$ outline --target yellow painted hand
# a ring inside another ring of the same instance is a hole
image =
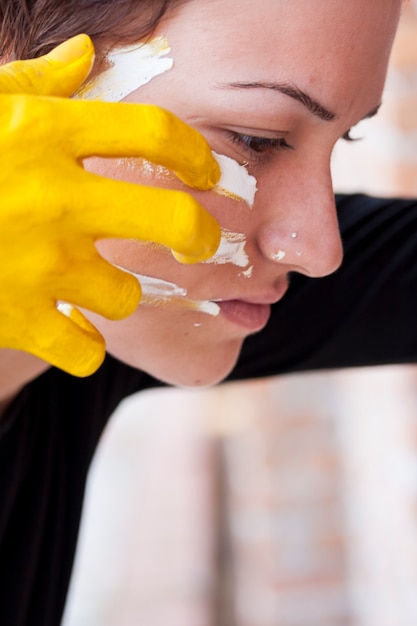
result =
[[[202,261],[215,253],[220,237],[219,224],[189,195],[182,192],[141,186],[99,177],[82,169],[82,159],[93,155],[112,157],[133,156],[142,157],[171,169],[187,184],[200,189],[211,189],[219,177],[218,167],[205,140],[194,130],[169,113],[153,106],[71,100],[57,96],[66,96],[84,80],[90,70],[94,52],[88,36],[78,36],[41,59],[14,63],[0,67],[0,149],[3,156],[0,171],[1,204],[0,215],[0,346],[29,352],[74,375],[83,376],[93,373],[103,361],[105,349],[104,339],[76,308],[69,307],[69,316],[56,309],[59,301],[86,308],[111,319],[120,319],[132,313],[140,300],[140,286],[135,278],[109,264],[97,253],[94,242],[102,238],[136,238],[160,243],[187,257]]]

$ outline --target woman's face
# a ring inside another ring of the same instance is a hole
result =
[[[240,254],[228,257],[229,262],[180,265],[166,249],[137,242],[116,240],[99,242],[99,250],[107,259],[131,271],[170,282],[187,291],[187,296],[140,306],[132,316],[117,323],[89,314],[106,338],[109,353],[170,383],[182,385],[207,385],[224,378],[234,365],[245,337],[266,325],[271,304],[281,299],[287,288],[289,271],[319,278],[335,270],[343,260],[329,169],[330,156],[335,143],[363,118],[374,114],[380,104],[388,57],[399,13],[400,0],[252,0],[190,0],[161,22],[155,35],[164,35],[170,44],[174,67],[125,97],[125,101],[151,103],[167,108],[205,135],[213,150],[244,164],[257,181],[257,190],[253,207],[212,192],[190,192],[216,217],[224,231],[241,234]],[[92,159],[87,166],[93,171],[134,182],[183,188],[183,184],[165,178],[139,161]],[[216,302],[217,316],[184,305],[188,300]]]

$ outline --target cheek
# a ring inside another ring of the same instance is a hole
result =
[[[244,233],[248,226],[249,221],[253,221],[253,210],[244,200],[236,200],[231,197],[233,193],[228,194],[228,190],[232,188],[233,182],[225,178],[227,187],[220,193],[212,191],[205,192],[195,190],[181,182],[173,173],[164,168],[143,159],[134,158],[104,159],[95,157],[84,160],[84,165],[86,170],[99,175],[126,182],[143,185],[188,192],[208,211],[217,219],[221,227],[235,232]],[[233,184],[238,189],[244,187],[238,181]]]
[[[105,159],[96,157],[92,157],[84,160],[83,165],[87,171],[116,180],[146,185],[151,185],[160,187],[183,188],[184,186],[175,176],[163,167],[152,164],[144,159],[134,158]]]
[[[152,242],[146,241],[111,239],[101,240],[96,243],[99,253],[108,261],[135,273],[157,277],[174,283],[192,291],[200,292],[198,284],[207,280],[214,272],[217,277],[219,269],[223,276],[227,267],[227,275],[239,275],[249,267],[251,262],[248,255],[249,241],[256,209],[251,209],[245,202],[233,200],[217,193],[196,191],[187,187],[172,174],[163,168],[140,159],[102,159],[94,158],[87,161],[86,168],[95,173],[131,183],[186,191],[194,196],[200,204],[217,219],[222,229],[222,240],[217,254],[206,264],[196,266],[179,264],[174,258],[170,250]],[[142,211],[148,207],[140,207]]]

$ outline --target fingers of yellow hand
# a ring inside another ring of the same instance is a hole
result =
[[[90,38],[86,35],[82,34],[68,40],[54,49],[48,54],[36,59],[13,62],[0,67],[0,93],[7,94],[17,93],[57,96],[70,96],[84,82],[91,70],[94,60],[94,48]]]
[[[17,310],[14,323],[4,337],[0,337],[0,346],[26,351],[75,376],[87,376],[95,372],[103,361],[105,354],[105,345],[103,337],[85,318],[81,324],[81,312],[73,313],[68,317],[57,310],[53,304],[45,305],[40,304],[31,310],[30,318],[25,321],[21,308]]]
[[[71,114],[72,121],[74,149],[80,151],[79,156],[84,157],[96,155],[107,156],[137,156],[161,165],[175,172],[180,179],[188,185],[202,190],[211,189],[220,179],[220,169],[205,138],[197,131],[169,112],[152,105],[139,105],[124,103],[109,103],[85,101],[76,102],[79,107],[68,108],[67,117],[62,113],[63,119],[68,119]]]
[[[141,292],[140,285],[135,277],[113,266],[98,255],[86,264],[73,263],[65,278],[59,290],[60,299],[92,311],[112,320],[123,319],[135,311],[139,303]],[[73,312],[78,310],[72,308]]]
[[[77,162],[88,156],[119,156],[144,158],[174,171],[186,184],[201,189],[211,189],[220,177],[219,166],[203,136],[171,114],[155,106],[85,101],[74,101],[63,98],[38,97],[19,95],[3,95],[0,110],[0,141],[7,127],[8,152],[14,146],[17,153],[17,145],[27,161],[31,158],[35,160],[45,159],[45,155],[66,158],[70,162]],[[28,148],[22,151],[22,143]],[[50,169],[54,169],[53,162]]]
[[[195,262],[205,260],[215,253],[220,242],[220,228],[214,217],[207,211],[190,195],[184,192],[143,186],[125,182],[108,180],[94,175],[89,175],[91,183],[83,188],[84,199],[79,198],[80,204],[77,220],[83,220],[83,229],[93,232],[100,238],[118,237],[150,241],[164,245],[184,255],[195,258]]]
[[[76,308],[70,304],[66,303],[60,303],[57,307],[58,311],[63,314],[70,319],[82,329],[93,334],[95,334],[96,329],[86,317]]]
[[[180,263],[185,264],[195,264],[201,261],[197,259],[196,258],[181,254],[173,250],[172,249],[172,254],[176,260]],[[203,259],[201,260],[205,260],[207,259]]]
[[[48,338],[44,345],[40,345],[36,355],[53,365],[73,375],[81,377],[87,376],[95,372],[103,362],[105,355],[105,343],[103,337],[87,319],[76,309],[71,309],[69,317],[59,311],[48,318],[47,330]]]

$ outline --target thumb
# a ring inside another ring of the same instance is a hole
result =
[[[80,34],[64,42],[45,55],[36,59],[11,62],[0,67],[0,93],[7,94],[29,94],[66,97],[71,96],[78,87],[84,82],[91,70],[94,60],[94,47],[90,38],[84,34]]]

